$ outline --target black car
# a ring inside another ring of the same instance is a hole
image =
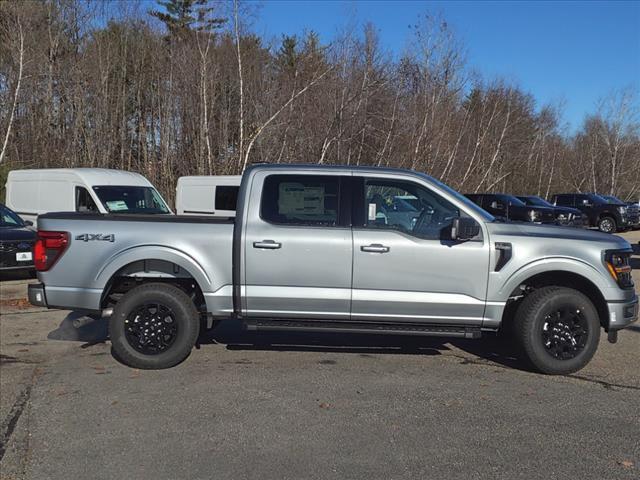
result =
[[[523,202],[514,196],[505,194],[466,194],[465,196],[491,214],[496,217],[513,221],[518,221],[551,224],[555,223],[556,219],[553,208],[534,206],[528,206]]]
[[[552,203],[557,206],[575,207],[587,215],[590,227],[596,227],[601,231],[608,233],[612,233],[629,228],[627,213],[628,210],[626,205],[618,205],[609,203],[607,200],[596,194],[590,193],[579,194],[573,193],[569,194],[557,194],[553,196]]]
[[[516,197],[529,206],[552,208],[558,225],[580,227],[588,227],[588,217],[579,210],[575,208],[559,206],[555,206],[542,198],[534,195],[530,195],[526,196],[518,196]]]
[[[627,206],[627,211],[628,227],[634,229],[640,228],[640,205],[633,203],[624,202],[617,197],[612,195],[604,195],[600,194],[600,196],[606,200],[611,204],[619,206]]]
[[[32,248],[35,241],[36,234],[33,230],[29,228],[32,224],[31,222],[25,222],[14,212],[1,203],[0,205],[0,271],[26,270],[34,268]]]

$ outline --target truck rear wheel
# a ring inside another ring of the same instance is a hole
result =
[[[115,356],[128,366],[143,369],[160,369],[173,367],[181,362],[190,354],[199,334],[199,313],[190,298],[180,289],[171,285],[160,283],[152,283],[139,286],[126,293],[116,305],[109,321],[109,332]]]
[[[561,287],[543,287],[525,297],[516,314],[515,332],[519,342],[527,358],[534,368],[543,373],[550,374],[568,374],[581,370],[593,357],[599,344],[600,332],[600,324],[598,314],[592,302],[583,294],[573,289]]]

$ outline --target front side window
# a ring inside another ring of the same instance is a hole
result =
[[[428,239],[440,239],[446,237],[446,232],[450,229],[453,219],[460,216],[460,210],[449,202],[429,189],[410,182],[394,181],[379,179],[367,179],[365,185],[364,212],[366,216],[365,227],[370,228],[394,230]]]
[[[93,188],[98,197],[108,212],[117,214],[122,213],[165,214],[171,213],[168,208],[156,190],[152,187],[132,186],[94,186]]]
[[[262,194],[261,207],[261,217],[266,221],[277,224],[315,226],[338,226],[339,182],[339,176],[293,175],[270,175],[265,180]]]
[[[86,188],[82,187],[76,187],[75,194],[76,192],[76,212],[89,212],[96,213],[99,211],[93,199],[90,195]]]

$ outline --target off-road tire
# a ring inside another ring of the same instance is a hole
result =
[[[172,367],[180,363],[188,357],[198,337],[200,327],[199,314],[192,300],[180,289],[172,285],[160,283],[149,283],[134,288],[128,292],[118,301],[109,320],[109,331],[114,357],[128,366],[141,369],[163,369]],[[156,303],[168,308],[173,314],[177,332],[173,341],[166,350],[152,354],[146,354],[134,348],[125,333],[125,322],[132,313],[143,305]]]
[[[569,288],[552,286],[538,289],[526,296],[519,307],[515,319],[515,332],[517,340],[531,366],[541,373],[562,375],[576,372],[585,366],[593,357],[599,344],[600,334],[600,323],[597,311],[591,301],[581,292]],[[543,329],[546,322],[548,326],[547,316],[560,309],[573,309],[580,312],[584,321],[583,327],[586,332],[586,339],[583,347],[573,358],[565,359],[556,358],[547,350],[543,336]]]

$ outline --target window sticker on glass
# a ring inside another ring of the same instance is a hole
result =
[[[320,186],[317,187],[305,186],[299,183],[289,182],[286,183],[282,182],[279,187],[278,213],[283,214],[293,214],[297,213],[312,214],[324,214],[324,187]]]
[[[376,207],[376,203],[369,203],[368,206],[368,220],[372,221],[376,220],[376,213],[377,215]]]
[[[128,207],[125,201],[121,200],[116,200],[112,201],[108,201],[106,202],[107,208],[111,211],[121,211],[128,210]]]

